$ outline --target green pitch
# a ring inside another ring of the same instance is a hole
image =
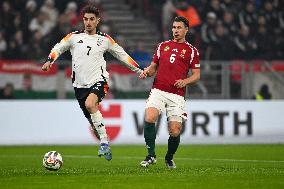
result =
[[[97,152],[97,146],[18,146],[14,147],[6,146],[0,146],[0,189],[25,188],[38,188],[42,189],[47,188],[64,188],[68,189],[72,188],[76,189],[91,188],[113,189],[118,188],[138,189],[142,188],[149,189],[166,188],[175,189],[189,188],[198,189],[220,189],[224,188],[235,189],[246,188],[264,189],[272,188],[270,189],[284,188],[284,145],[182,145],[179,149],[175,159],[177,166],[177,170],[169,170],[165,167],[163,158],[166,150],[166,146],[157,146],[157,152],[158,160],[157,164],[146,169],[139,167],[139,163],[145,156],[146,149],[142,146],[112,146],[113,155],[113,159],[109,162],[96,156]],[[42,163],[42,157],[46,152],[52,150],[56,150],[62,154],[64,162],[64,166],[57,172],[51,172],[43,168]]]

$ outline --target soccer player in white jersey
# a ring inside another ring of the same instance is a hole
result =
[[[139,74],[143,74],[137,63],[125,52],[123,48],[116,43],[111,37],[97,30],[97,26],[100,21],[99,15],[99,11],[94,5],[88,5],[82,9],[82,13],[84,26],[84,30],[80,32],[72,32],[62,39],[61,42],[56,44],[51,51],[46,62],[42,67],[42,70],[46,71],[50,70],[55,60],[63,53],[68,50],[70,50],[72,57],[72,81],[75,92],[75,95],[84,114],[92,126],[93,130],[100,140],[100,146],[98,154],[100,157],[103,156],[108,160],[112,160],[112,156],[108,139],[102,115],[98,109],[98,105],[105,96],[108,90],[108,84],[109,75],[106,69],[106,62],[104,59],[103,55],[107,50],[119,60],[133,71]]]

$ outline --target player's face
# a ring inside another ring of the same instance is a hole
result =
[[[185,26],[183,22],[173,22],[172,33],[173,31],[173,37],[176,42],[183,42],[185,39],[186,34],[188,31],[188,27]]]
[[[83,17],[84,27],[85,25],[85,31],[89,32],[87,33],[91,33],[95,32],[97,26],[100,20],[100,18],[96,17],[96,15],[92,13],[85,13]]]

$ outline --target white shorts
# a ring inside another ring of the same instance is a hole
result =
[[[161,112],[166,112],[167,119],[168,118],[172,116],[177,116],[183,118],[183,120],[186,120],[187,118],[187,114],[185,110],[185,98],[179,95],[167,92],[157,89],[156,90],[155,88],[151,90],[149,97],[146,102],[146,108],[148,108],[153,107],[157,109]]]

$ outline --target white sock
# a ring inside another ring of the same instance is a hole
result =
[[[100,137],[100,143],[107,143],[108,145],[108,137],[106,131],[105,126],[102,121],[103,119],[102,115],[99,110],[98,111],[92,114],[90,114],[91,116],[92,121]]]

